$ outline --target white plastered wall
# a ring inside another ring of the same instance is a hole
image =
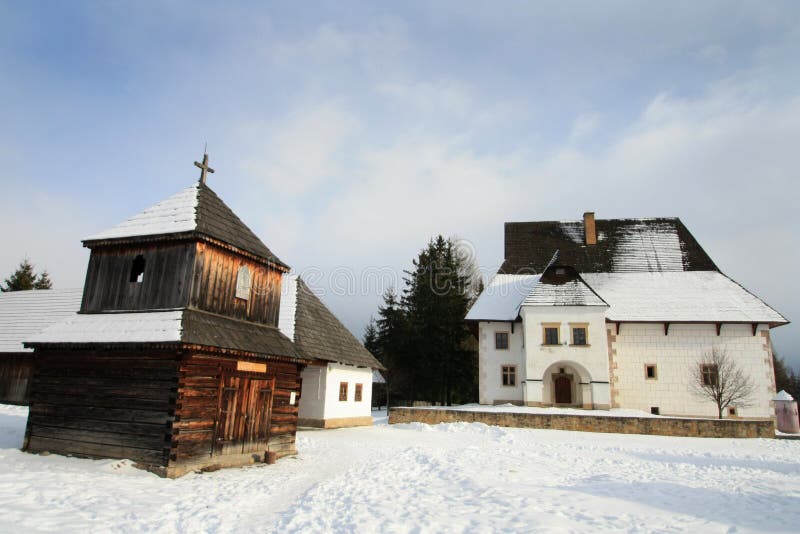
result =
[[[737,415],[744,417],[769,417],[773,415],[771,400],[775,396],[774,375],[771,362],[771,349],[767,325],[759,325],[755,337],[750,324],[723,324],[718,337],[715,324],[671,324],[666,336],[663,323],[643,324],[622,322],[618,335],[614,325],[608,325],[609,335],[613,336],[613,387],[619,407],[650,411],[650,407],[659,407],[661,415],[717,416],[716,405],[711,401],[700,398],[690,392],[689,382],[695,380],[693,372],[697,361],[714,347],[724,350],[753,382],[755,389],[752,405],[748,407],[737,406]],[[657,364],[657,379],[649,380],[645,378],[645,364]]]
[[[609,365],[605,318],[606,307],[598,306],[523,306],[521,312],[524,326],[526,363],[526,403],[534,405],[549,405],[553,403],[552,374],[562,367],[573,376],[573,403],[588,407],[606,408],[610,406]],[[571,346],[571,324],[587,325],[587,346]],[[543,344],[543,327],[558,324],[560,345],[548,346]]]
[[[309,365],[301,372],[302,386],[299,407],[299,418],[304,419],[323,419],[324,415],[326,392],[326,379],[327,367],[313,365]]]
[[[509,402],[520,403],[524,401],[523,392],[524,370],[524,355],[522,327],[520,323],[515,323],[513,334],[510,322],[479,322],[479,403],[484,404],[492,404]],[[513,365],[517,367],[517,384],[513,386],[502,386],[502,369],[503,365]],[[495,349],[495,332],[505,332],[509,334],[509,349]]]
[[[323,419],[331,419],[361,417],[371,417],[372,369],[332,363],[328,363],[326,377],[326,388]],[[348,382],[348,396],[347,401],[339,401],[339,388],[341,382]],[[355,402],[355,398],[356,384],[362,384],[362,401]]]

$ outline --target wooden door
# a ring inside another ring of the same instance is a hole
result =
[[[571,387],[571,380],[566,376],[557,376],[554,381],[555,387],[555,404],[572,404]]]
[[[229,374],[224,374],[220,382],[218,415],[215,430],[214,455],[237,454],[265,449],[271,420],[272,402],[274,387],[274,379],[260,379]]]
[[[249,379],[248,383],[245,432],[243,438],[243,452],[265,451],[271,420],[272,401],[274,386],[274,380]]]
[[[214,453],[220,455],[233,454],[241,451],[242,444],[241,439],[243,428],[243,420],[241,410],[242,379],[232,375],[223,375],[221,379],[217,420],[215,430]]]

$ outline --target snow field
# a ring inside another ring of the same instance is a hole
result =
[[[20,452],[26,409],[0,405],[0,532],[36,531],[189,532],[385,532],[594,531],[598,530],[739,532],[758,531],[796,531],[800,521],[800,441],[707,439],[584,433],[491,427],[479,423],[380,425],[370,428],[298,432],[298,457],[281,460],[276,465],[224,470],[169,481],[131,467],[130,462],[30,455]]]

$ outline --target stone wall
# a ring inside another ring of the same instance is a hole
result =
[[[579,415],[460,411],[456,410],[408,408],[391,408],[389,414],[389,424],[418,422],[429,424],[460,422],[478,422],[494,426],[627,434],[643,434],[692,437],[737,438],[775,438],[774,420],[731,420],[654,417],[626,417]]]

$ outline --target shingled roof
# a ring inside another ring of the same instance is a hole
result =
[[[74,313],[40,332],[24,338],[26,347],[49,345],[140,344],[190,344],[251,353],[256,355],[284,357],[302,359],[292,342],[275,327],[235,319],[207,312],[186,309],[160,312],[144,312],[101,314],[84,314]]]
[[[584,241],[584,222],[575,221],[510,222],[505,224],[505,260],[499,272],[510,274],[531,273],[541,273],[548,264],[556,250],[560,251],[559,263],[571,266],[581,273],[600,272],[662,272],[685,271],[718,271],[718,268],[685,226],[678,218],[655,218],[651,219],[596,219],[597,244],[587,246]]]
[[[83,290],[79,289],[60,289],[17,291],[0,293],[0,352],[14,353],[19,352],[33,352],[23,347],[23,342],[51,325],[75,314],[80,307]]]
[[[316,359],[375,369],[385,369],[380,363],[352,334],[333,314],[300,278],[295,275],[284,275],[279,324],[282,331],[293,340],[300,355],[310,359]]]
[[[145,241],[157,238],[183,238],[196,236],[200,237],[204,236],[221,241],[288,269],[216,194],[207,184],[198,182],[176,194],[111,228],[83,239],[84,246],[91,248],[98,245],[125,242]]]

